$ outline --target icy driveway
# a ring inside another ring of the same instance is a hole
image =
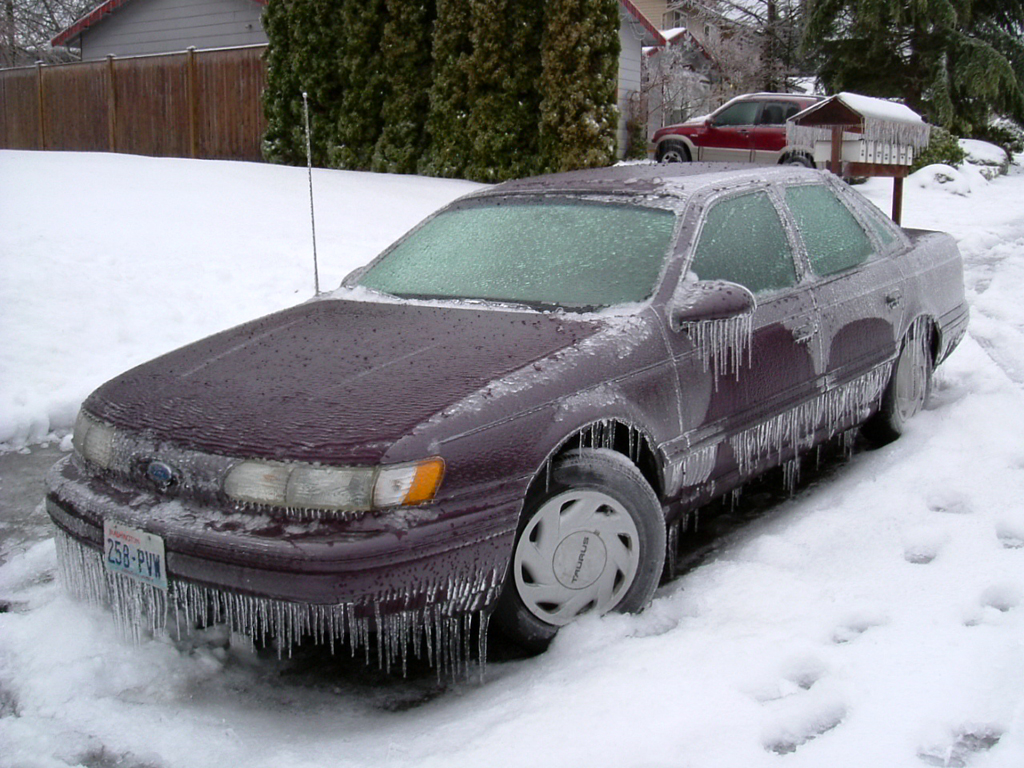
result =
[[[923,189],[909,182],[905,224],[952,230],[965,253],[974,316],[970,336],[938,374],[932,408],[914,420],[909,435],[887,449],[858,455],[837,473],[733,535],[713,560],[663,589],[644,615],[586,621],[562,633],[549,653],[532,660],[491,664],[485,684],[470,681],[441,690],[430,675],[378,687],[374,674],[344,665],[318,678],[316,665],[337,665],[321,657],[304,658],[299,669],[224,648],[215,633],[182,647],[160,639],[132,648],[117,641],[107,615],[65,599],[53,582],[53,543],[43,542],[0,568],[0,597],[22,603],[20,611],[0,615],[0,764],[4,766],[321,766],[395,766],[566,765],[753,768],[770,766],[918,768],[937,765],[1018,767],[1024,764],[1024,394],[1019,382],[1024,328],[1024,174],[989,182],[970,178],[971,193],[955,196],[933,180]],[[137,195],[158,194],[193,173],[204,173],[202,185],[241,199],[256,182],[242,164],[191,164],[103,157],[112,164],[148,163],[109,174],[117,185],[130,176]],[[61,241],[40,217],[19,228],[18,252],[38,269],[29,287],[74,335],[83,324],[60,270],[48,266]],[[198,329],[197,315],[182,307],[178,326],[158,299],[163,286],[140,279],[114,297],[130,320],[97,325],[112,342],[141,355],[133,326],[152,304],[166,332]],[[4,365],[27,395],[22,413],[48,412],[43,405],[99,382],[72,378],[66,386],[47,389],[58,372],[41,363],[43,384],[33,380],[31,358]],[[186,247],[164,244],[162,218],[140,219],[130,227],[153,246],[134,255],[143,273],[172,276],[165,264],[190,257]],[[194,274],[253,285],[243,266],[247,246],[261,259],[267,228],[282,223],[269,213],[233,233],[243,246],[228,263]],[[389,222],[382,203],[375,215],[361,207],[337,216],[337,241],[366,235],[367,222]],[[19,173],[19,198],[42,199],[49,171]],[[360,177],[338,175],[333,194],[359,200]],[[11,177],[9,165],[51,160],[0,155],[0,185]],[[61,364],[107,347],[78,339]],[[886,211],[889,182],[876,182],[866,190]],[[0,225],[0,255],[6,275],[13,251]],[[15,328],[5,299],[5,334],[32,334],[31,329]],[[10,211],[11,187],[0,186],[0,209]],[[73,174],[78,156],[66,156],[64,172]],[[262,298],[244,309],[263,312]]]

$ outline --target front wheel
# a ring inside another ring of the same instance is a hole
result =
[[[687,147],[684,143],[677,141],[666,141],[658,145],[656,155],[657,162],[667,163],[676,162],[689,162],[691,159],[689,151]]]
[[[492,619],[503,634],[526,649],[539,652],[548,646],[559,629],[586,613],[636,612],[645,608],[657,587],[665,558],[666,530],[659,500],[638,469],[622,455],[606,449],[572,451],[556,465],[547,486],[531,496],[525,504],[508,573]]]
[[[862,431],[869,440],[877,445],[884,445],[900,437],[904,433],[906,422],[924,408],[930,393],[933,369],[930,328],[926,322],[918,321],[913,325],[903,341],[900,354],[895,363],[878,412],[865,423]]]

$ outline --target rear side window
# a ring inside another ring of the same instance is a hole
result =
[[[790,115],[795,114],[795,110],[787,112],[787,108],[793,106],[782,102],[769,102],[765,104],[760,116],[759,123],[765,125],[779,125],[784,124],[786,120]]]
[[[884,214],[879,211],[869,204],[862,207],[862,211],[871,228],[875,233],[882,246],[884,251],[889,249],[897,239],[890,226],[884,219]]]
[[[830,189],[822,185],[790,187],[786,189],[786,200],[807,248],[809,260],[816,274],[823,276],[831,275],[854,267],[866,261],[873,251],[871,241],[854,216]]]
[[[757,192],[719,201],[709,210],[696,247],[690,269],[702,280],[725,280],[743,285],[756,294],[786,288],[796,284],[797,276],[790,246],[777,211],[766,192]]]

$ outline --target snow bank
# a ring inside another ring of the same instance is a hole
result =
[[[959,145],[966,154],[965,163],[977,167],[987,180],[999,175],[1007,173],[1010,161],[1007,152],[997,145],[982,141],[969,139],[959,139]]]
[[[983,141],[971,139],[959,139],[959,145],[967,155],[967,162],[977,165],[999,166],[1005,169],[1009,162],[1009,158],[1005,150],[994,144]]]

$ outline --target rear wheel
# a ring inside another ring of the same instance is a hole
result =
[[[930,328],[926,322],[919,321],[914,323],[903,341],[900,354],[895,363],[878,412],[863,426],[863,433],[873,444],[884,445],[900,437],[904,432],[906,423],[925,406],[930,392],[933,369]]]
[[[810,168],[814,168],[814,163],[808,156],[800,154],[790,154],[783,162],[784,165],[800,166]]]
[[[657,161],[666,163],[671,162],[689,162],[691,159],[689,151],[684,143],[677,141],[666,141],[659,144],[656,155]]]
[[[530,651],[544,650],[560,628],[586,613],[637,612],[647,606],[658,584],[665,557],[666,532],[660,502],[638,469],[622,455],[607,449],[573,451],[556,465],[548,484],[526,502],[504,588],[492,619],[503,634]]]

